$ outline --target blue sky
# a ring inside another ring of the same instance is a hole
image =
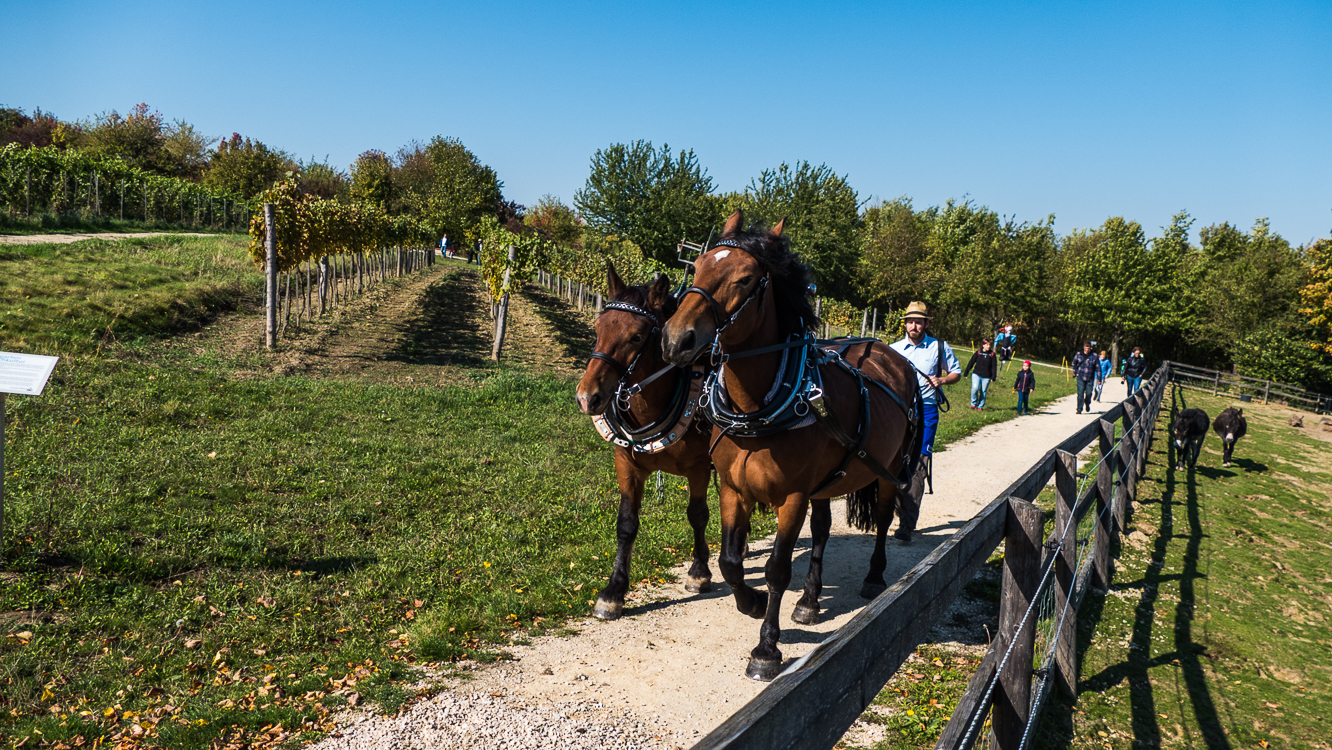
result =
[[[1196,217],[1195,229],[1225,220],[1247,229],[1261,215],[1295,244],[1332,232],[1332,2],[1198,3],[1127,2],[899,3],[313,3],[43,2],[0,0],[5,55],[0,71],[0,103],[77,119],[143,102],[212,136],[239,132],[304,158],[325,158],[343,167],[369,147],[388,151],[439,134],[458,138],[501,175],[507,197],[529,205],[548,192],[571,204],[596,148],[639,139],[695,150],[720,191],[741,190],[765,168],[806,160],[845,175],[864,201],[910,196],[918,208],[964,197],[1025,221],[1054,215],[1057,232],[1096,226],[1115,214],[1141,222],[1153,237],[1182,208]]]

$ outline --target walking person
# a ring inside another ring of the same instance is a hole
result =
[[[982,339],[980,349],[974,352],[963,372],[963,377],[971,376],[970,408],[983,411],[985,405],[988,388],[993,380],[997,377],[998,359],[988,339]]]
[[[1081,414],[1085,411],[1089,412],[1095,386],[1100,374],[1099,358],[1092,351],[1092,345],[1089,340],[1083,343],[1083,351],[1074,356],[1071,365],[1074,374],[1077,391],[1077,414]]]
[[[1017,412],[1019,416],[1032,413],[1028,403],[1029,396],[1036,386],[1034,373],[1031,369],[1031,361],[1023,361],[1022,368],[1018,373],[1014,385],[1014,391],[1017,395]]]
[[[942,387],[957,382],[962,378],[961,369],[950,346],[946,343],[930,336],[926,333],[931,317],[924,302],[912,301],[902,317],[906,336],[890,346],[904,356],[916,371],[918,385],[923,405],[923,429],[920,464],[914,476],[909,491],[900,493],[897,508],[899,526],[894,536],[904,544],[909,543],[918,520],[925,479],[932,457],[934,437],[937,431],[940,408],[947,410],[947,400]]]
[[[1100,403],[1102,400],[1102,394],[1105,383],[1113,367],[1113,363],[1109,359],[1106,351],[1102,350],[1099,354],[1099,359],[1098,363],[1099,371],[1095,387],[1094,397],[1096,402]]]
[[[1139,346],[1135,346],[1130,357],[1125,362],[1122,374],[1122,380],[1127,386],[1127,395],[1131,397],[1140,389],[1146,367],[1146,363]]]

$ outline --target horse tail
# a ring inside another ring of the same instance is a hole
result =
[[[876,511],[878,496],[878,481],[877,479],[866,486],[848,495],[846,517],[847,524],[862,531],[877,531]]]

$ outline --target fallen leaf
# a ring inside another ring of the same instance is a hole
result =
[[[189,639],[184,642],[185,649],[189,650],[193,650],[197,649],[201,646],[202,642],[200,639]]]
[[[216,459],[217,455],[218,455],[216,451],[215,451],[208,453],[207,456],[210,459]]]
[[[256,602],[267,608],[271,608],[275,605],[275,601],[270,597],[259,597]]]
[[[413,600],[414,607],[418,608],[422,607],[424,603],[423,600],[422,600],[416,599],[418,600]]]
[[[11,634],[12,636],[21,640],[31,640],[33,637],[33,632],[24,630],[26,631],[20,631],[16,633]]]
[[[347,696],[348,703],[354,707],[358,705],[362,697],[357,693],[354,692]]]

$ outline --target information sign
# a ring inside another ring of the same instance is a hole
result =
[[[44,388],[58,360],[58,357],[5,352],[0,352],[0,393],[8,393],[22,395],[40,395]]]

